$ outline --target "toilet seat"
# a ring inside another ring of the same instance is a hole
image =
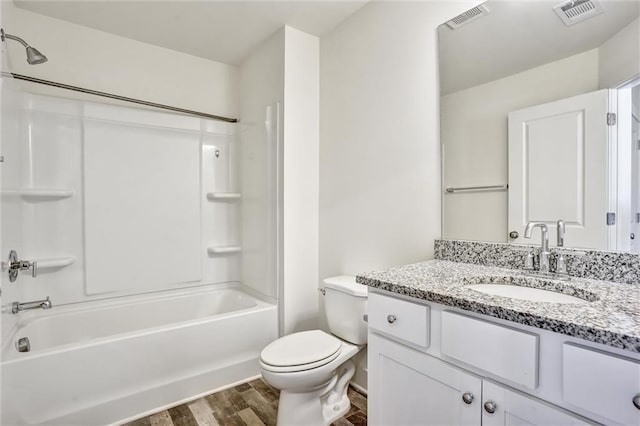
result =
[[[307,370],[323,366],[329,363],[338,357],[342,344],[341,340],[320,330],[313,330],[288,335],[276,340],[266,347],[261,353],[260,362],[264,369],[273,372],[295,372]]]

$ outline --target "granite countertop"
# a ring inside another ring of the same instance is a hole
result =
[[[356,281],[374,288],[429,301],[534,327],[543,329],[634,352],[640,352],[640,284],[624,284],[573,277],[566,281],[527,275],[525,271],[439,260],[431,260],[423,262],[358,275]],[[523,286],[542,288],[571,295],[584,299],[585,303],[560,303],[536,302],[486,294],[464,287],[469,284],[505,282]]]

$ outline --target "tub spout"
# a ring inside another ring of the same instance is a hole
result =
[[[12,302],[12,314],[16,314],[22,311],[28,310],[39,309],[49,309],[53,306],[50,300],[49,295],[45,300],[41,300],[37,301],[21,303],[17,302]]]

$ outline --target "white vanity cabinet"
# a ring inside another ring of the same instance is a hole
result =
[[[576,425],[597,424],[640,425],[640,410],[631,404],[635,394],[640,395],[640,357],[624,357],[571,337],[462,311],[429,302],[374,291],[369,293],[368,394],[370,425]]]
[[[368,347],[369,377],[369,425],[376,425],[484,425],[495,426],[532,425],[587,425],[587,423],[561,409],[487,380],[436,358],[374,334],[370,334]]]

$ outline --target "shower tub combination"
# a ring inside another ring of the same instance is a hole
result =
[[[260,351],[278,336],[277,294],[274,263],[276,256],[275,216],[267,208],[277,205],[266,174],[255,172],[271,161],[262,154],[267,143],[236,139],[233,123],[21,92],[9,79],[2,84],[2,121],[2,142],[6,160],[1,169],[2,247],[19,251],[20,258],[39,262],[36,278],[23,271],[16,282],[3,284],[1,387],[0,424],[97,425],[123,423],[258,376]],[[11,314],[11,303],[40,300],[49,296],[54,308]],[[30,351],[19,352],[17,342],[29,339]],[[266,137],[262,127],[255,132]]]
[[[3,393],[2,424],[92,425],[121,423],[259,375],[258,357],[262,348],[277,337],[277,310],[275,305],[252,296],[239,285],[228,284],[177,290],[154,295],[131,296],[64,306],[37,315],[25,314],[14,329],[12,337],[4,342],[2,370]],[[32,346],[29,352],[18,352],[15,345],[21,337],[28,337]]]
[[[277,126],[253,128],[253,138],[236,138],[235,124],[198,117],[28,93],[8,79],[2,81],[2,119],[2,149],[6,159],[2,166],[0,194],[2,248],[17,250],[21,260],[38,261],[37,277],[22,272],[15,283],[3,283],[1,390],[0,424],[97,425],[121,423],[259,376],[259,354],[278,334],[277,286],[276,163],[275,149]],[[32,302],[49,296],[54,308],[12,313],[11,302]],[[19,352],[17,342],[29,339],[30,351]]]

